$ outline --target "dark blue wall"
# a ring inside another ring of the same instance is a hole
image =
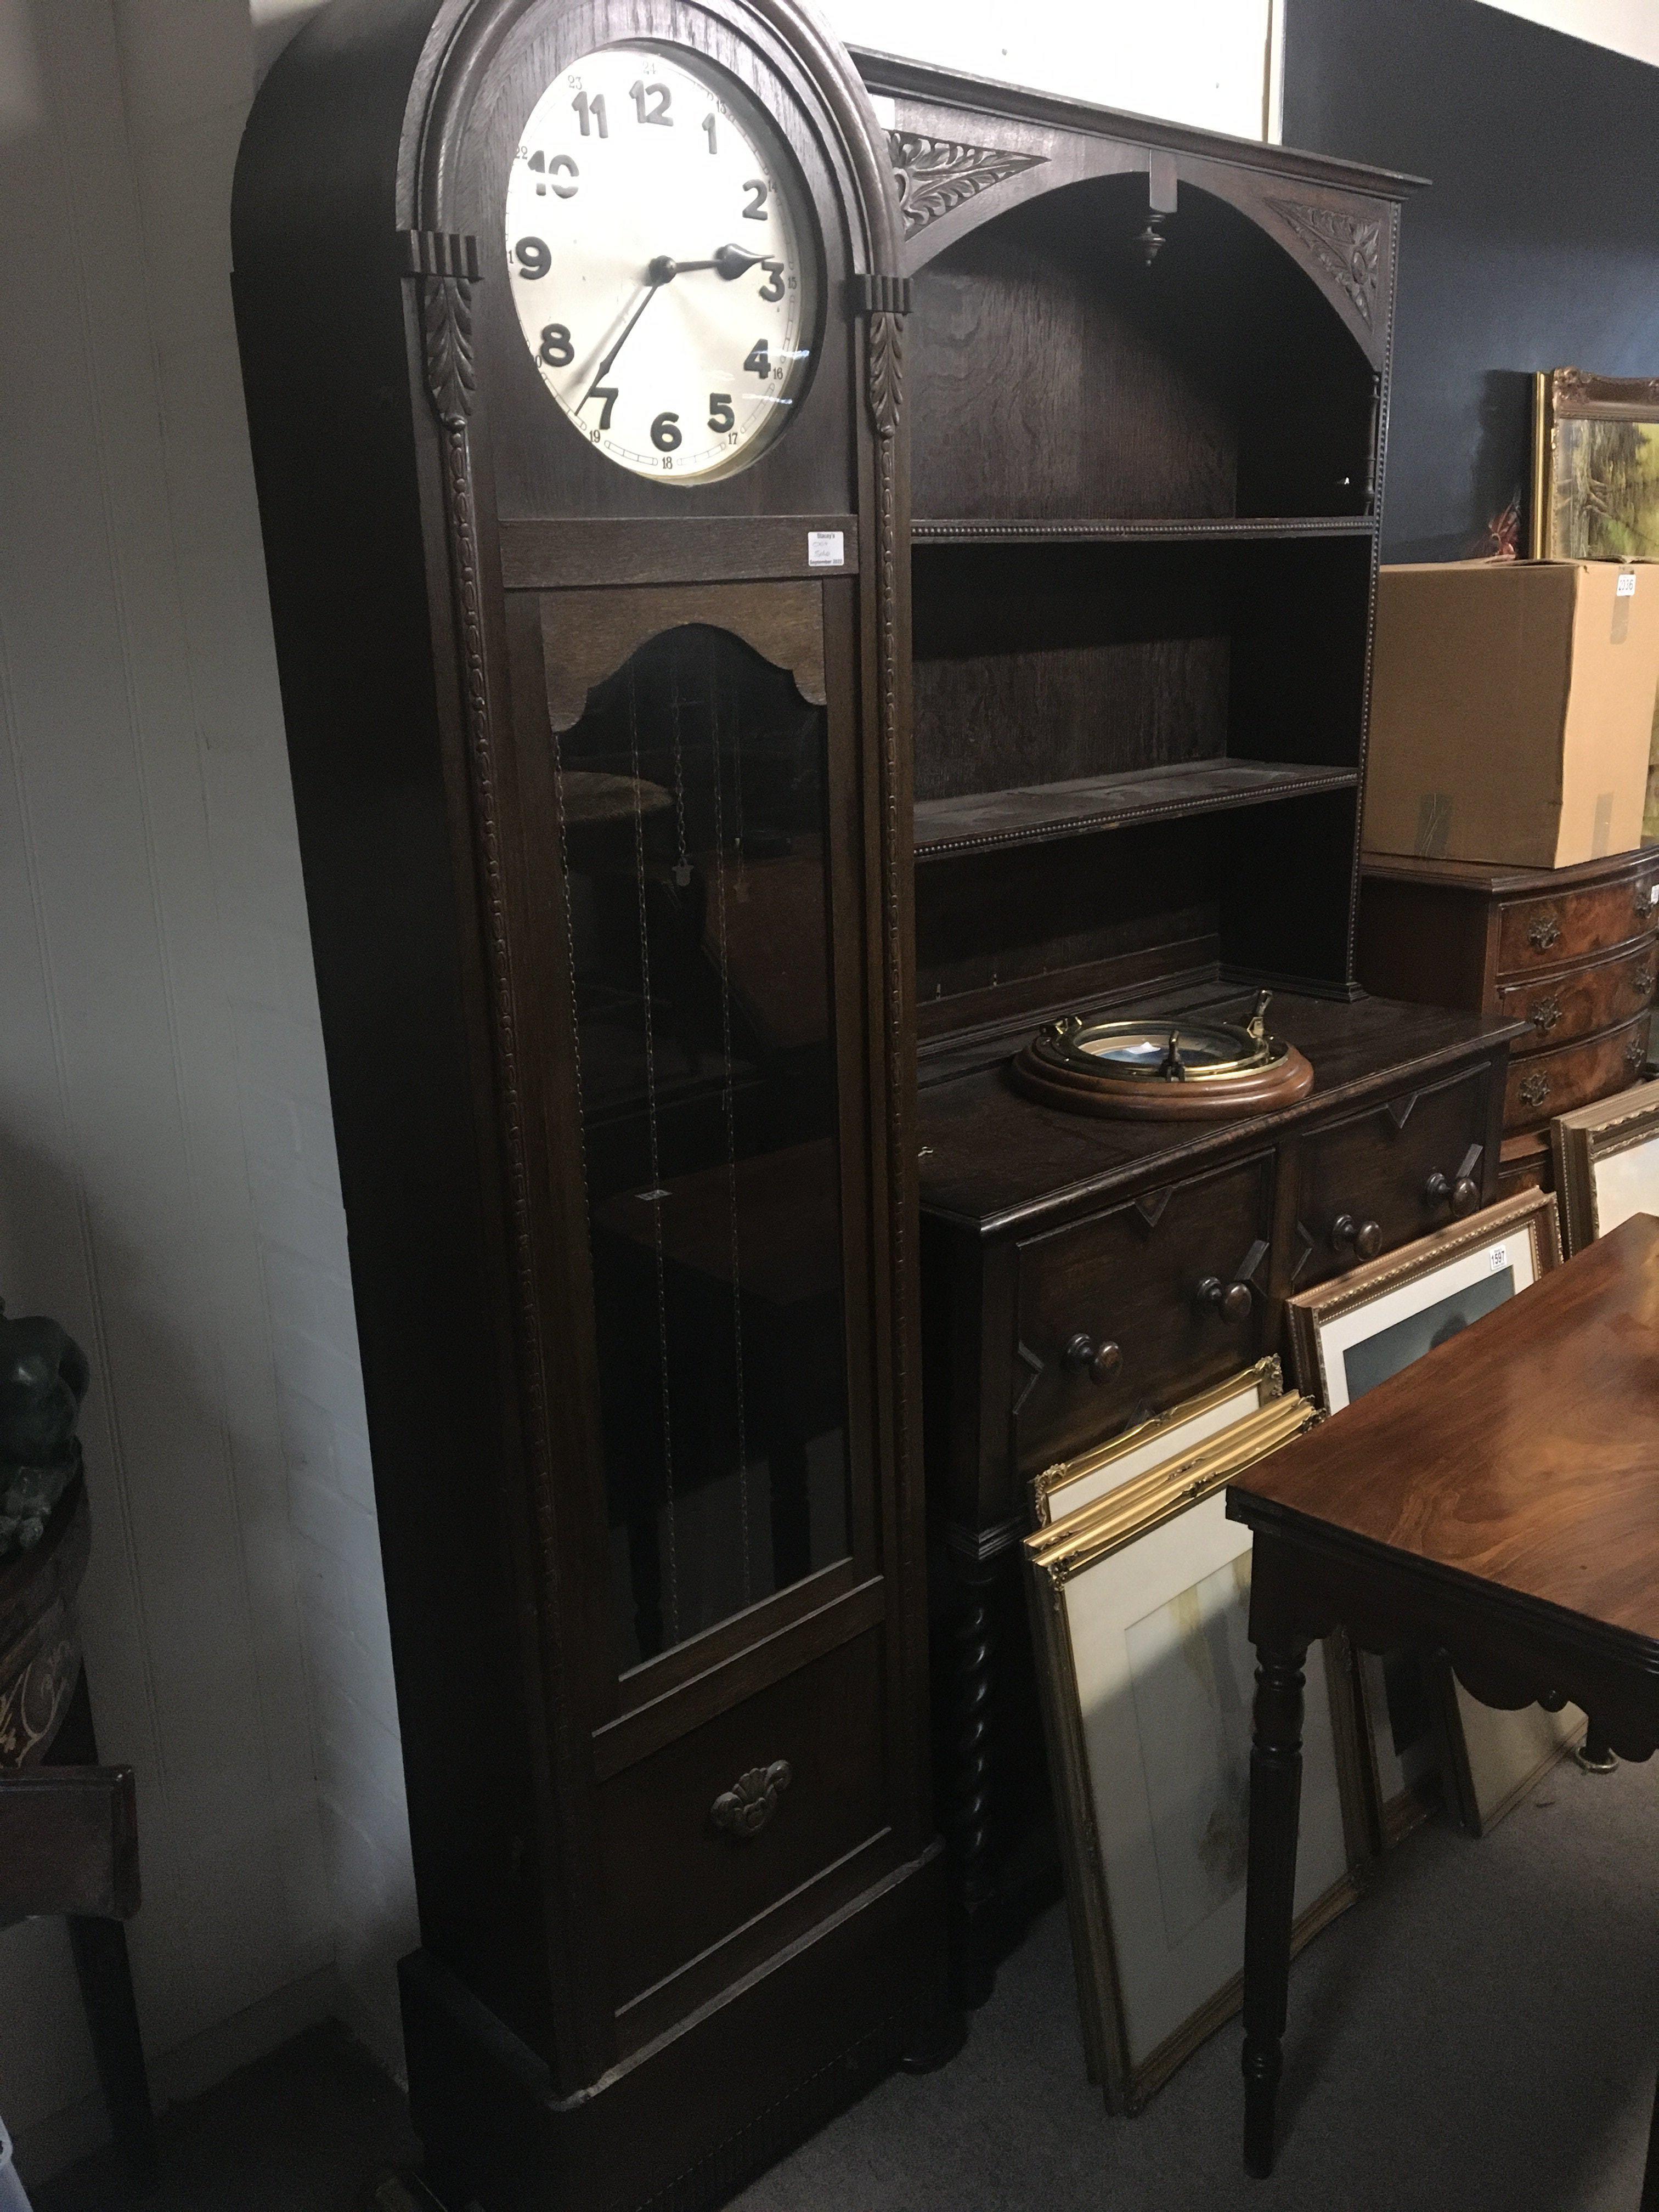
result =
[[[1659,376],[1659,70],[1468,0],[1287,0],[1284,134],[1286,143],[1413,173],[1432,180],[1406,208],[1384,509],[1386,559],[1458,558],[1483,551],[1491,520],[1529,481],[1530,371],[1571,364],[1608,374]]]

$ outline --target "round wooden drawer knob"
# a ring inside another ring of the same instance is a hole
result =
[[[1085,1374],[1091,1382],[1100,1386],[1114,1379],[1122,1368],[1121,1348],[1113,1341],[1097,1341],[1085,1333],[1078,1333],[1067,1342],[1063,1353],[1064,1364],[1073,1372]]]
[[[1447,1206],[1454,1218],[1462,1218],[1474,1209],[1479,1200],[1479,1188],[1473,1179],[1464,1175],[1449,1182],[1445,1174],[1437,1171],[1428,1178],[1425,1191],[1425,1200],[1431,1208]]]
[[[1237,1325],[1248,1320],[1252,1310],[1252,1292],[1249,1284],[1240,1279],[1223,1284],[1219,1278],[1212,1276],[1200,1283],[1197,1295],[1200,1304],[1229,1324]]]
[[[1371,1218],[1358,1218],[1349,1213],[1342,1213],[1334,1222],[1330,1234],[1332,1247],[1340,1254],[1351,1253],[1359,1260],[1368,1260],[1376,1256],[1381,1250],[1383,1239],[1380,1224]]]

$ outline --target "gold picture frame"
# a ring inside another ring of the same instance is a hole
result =
[[[1097,1448],[1046,1468],[1031,1479],[1031,1515],[1034,1526],[1041,1529],[1057,1518],[1090,1504],[1150,1468],[1199,1449],[1235,1421],[1284,1394],[1283,1370],[1277,1356],[1267,1356],[1237,1375],[1164,1411],[1147,1416]]]
[[[1554,1194],[1527,1191],[1287,1300],[1285,1319],[1297,1389],[1333,1413],[1527,1286],[1561,1261],[1562,1247]],[[1435,1727],[1454,1803],[1463,1825],[1476,1835],[1486,1832],[1583,1733],[1584,1717],[1571,1706],[1552,1716],[1534,1706],[1507,1713],[1479,1704],[1439,1662],[1428,1675]],[[1393,1654],[1359,1660],[1360,1723],[1374,1843],[1381,1850],[1408,1832],[1432,1802],[1425,1774],[1408,1772],[1389,1712],[1379,1701],[1386,1669],[1403,1663]]]
[[[1636,1212],[1659,1212],[1659,1081],[1650,1081],[1555,1118],[1551,1124],[1551,1146],[1566,1251],[1572,1255]]]
[[[1085,2057],[1110,2110],[1133,2112],[1203,2040],[1237,2011],[1241,1997],[1250,1698],[1255,1668],[1247,1631],[1249,1532],[1225,1517],[1224,1488],[1232,1477],[1319,1418],[1313,1405],[1282,1388],[1193,1449],[1178,1449],[1025,1539],[1044,1727],[1055,1782]],[[1296,1942],[1305,1942],[1357,1896],[1364,1818],[1351,1702],[1342,1689],[1346,1647],[1310,1653]],[[1261,1389],[1269,1378],[1255,1369],[1204,1397]],[[1164,1434],[1178,1431],[1196,1400],[1160,1419]]]
[[[1572,367],[1535,374],[1529,551],[1533,559],[1659,560],[1659,379],[1602,377]]]

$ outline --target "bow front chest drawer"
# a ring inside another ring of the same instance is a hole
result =
[[[1640,1079],[1645,1061],[1649,1014],[1659,972],[1659,849],[1645,848],[1559,870],[1520,869],[1396,856],[1369,855],[1363,865],[1357,966],[1367,988],[1395,998],[1482,1012],[1528,1024],[1514,1042],[1505,1101],[1500,1185],[1504,1193],[1551,1182],[1547,1128],[1553,1116],[1622,1089]]]

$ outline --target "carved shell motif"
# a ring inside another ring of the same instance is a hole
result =
[[[1379,276],[1382,220],[1363,219],[1331,206],[1298,203],[1277,198],[1268,199],[1268,206],[1290,227],[1309,253],[1349,300],[1368,328],[1374,325]]]
[[[887,134],[907,237],[991,185],[1046,162],[1046,157],[941,140],[921,134],[890,130]]]

